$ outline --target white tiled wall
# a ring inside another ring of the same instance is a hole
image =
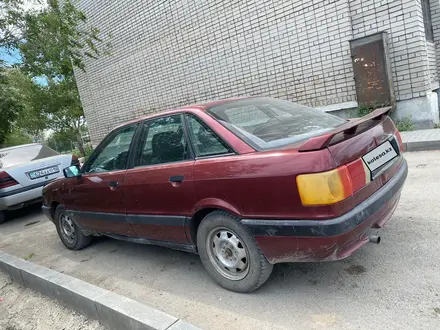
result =
[[[156,1],[134,0],[126,1],[80,0],[80,7],[87,15],[89,24],[99,27],[104,34],[111,33],[112,52],[110,56],[86,60],[86,73],[76,70],[76,77],[94,145],[115,125],[144,114],[195,102],[244,95],[268,95],[314,106],[323,106],[356,101],[356,96],[348,40],[383,30],[389,31],[395,92],[398,100],[421,95],[430,89],[429,73],[435,65],[435,61],[428,62],[428,51],[424,37],[419,0],[382,1],[378,0],[294,0],[250,1],[234,0],[213,1],[193,0]]]
[[[389,39],[389,44],[393,83],[395,91],[396,100],[403,100],[426,95],[428,91],[432,90],[431,85],[438,80],[436,70],[435,54],[433,59],[428,57],[436,53],[431,43],[426,41],[420,0],[350,0],[350,5],[354,37],[356,38],[382,31],[387,31]]]

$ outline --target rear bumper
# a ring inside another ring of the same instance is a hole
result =
[[[36,188],[13,194],[4,197],[0,197],[0,210],[12,210],[21,208],[27,205],[27,204],[31,204],[42,200],[42,187],[38,187],[40,188]]]
[[[53,180],[49,180],[47,181],[28,186],[19,188],[12,190],[4,192],[0,192],[0,210],[11,210],[18,209],[28,204],[39,202],[42,200],[42,188]]]
[[[397,172],[384,186],[363,202],[347,213],[337,218],[325,220],[268,220],[242,219],[242,224],[249,228],[263,252],[271,263],[290,262],[336,260],[345,258],[368,242],[367,231],[373,227],[380,228],[392,215],[397,205],[403,185],[406,179],[408,170],[407,164],[404,159],[401,166]]]

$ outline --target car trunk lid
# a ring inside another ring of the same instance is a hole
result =
[[[70,166],[71,160],[71,155],[59,155],[31,161],[27,163],[8,167],[2,170],[8,174],[22,186],[28,186],[42,183],[60,176],[64,168]]]
[[[392,107],[388,107],[378,109],[363,117],[350,120],[345,124],[330,132],[310,139],[301,145],[298,150],[304,152],[315,150],[328,149],[335,163],[335,167],[347,166],[349,171],[352,183],[353,193],[358,192],[367,185],[371,186],[360,193],[364,199],[386,183],[396,171],[395,165],[399,162],[401,151],[401,140],[393,122],[388,115]]]

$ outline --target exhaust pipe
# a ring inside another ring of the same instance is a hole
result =
[[[373,236],[369,236],[369,241],[370,243],[379,244],[381,240],[380,236],[379,236],[371,235]]]

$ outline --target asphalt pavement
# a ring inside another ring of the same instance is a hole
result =
[[[379,234],[383,240],[379,245],[369,244],[344,261],[324,263],[278,264],[268,282],[253,294],[240,294],[227,291],[216,285],[204,270],[197,256],[159,247],[140,245],[100,237],[87,249],[74,252],[65,249],[57,235],[54,225],[44,218],[37,206],[13,213],[11,220],[0,226],[0,250],[70,275],[136,300],[206,329],[374,329],[440,329],[440,151],[405,153],[409,166],[409,175],[398,207],[394,215],[382,230],[372,230],[372,234]]]

